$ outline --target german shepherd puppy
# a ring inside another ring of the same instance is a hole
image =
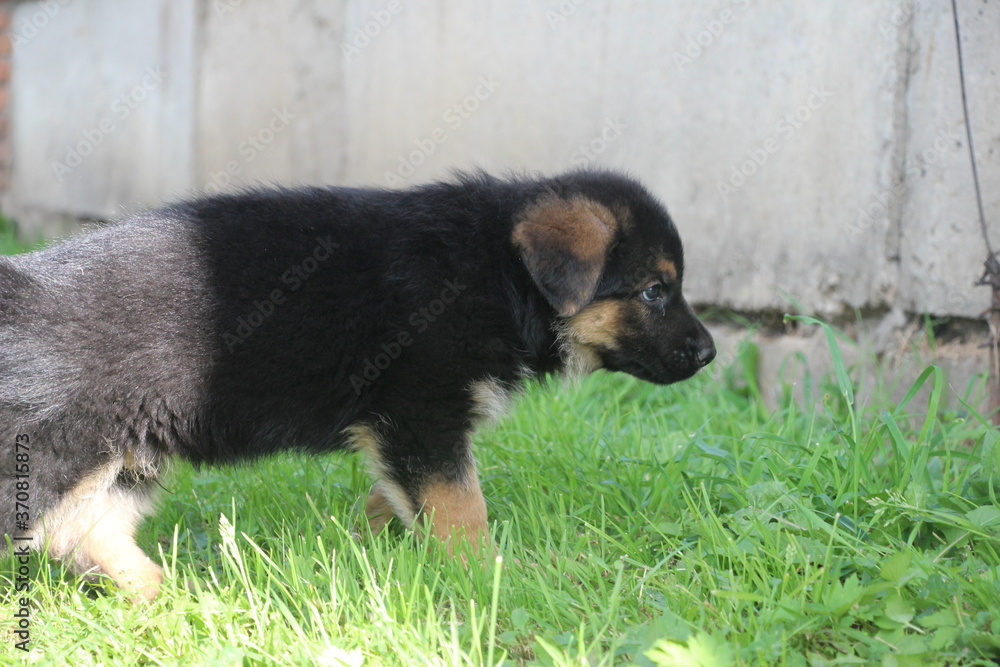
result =
[[[395,514],[406,526],[429,519],[432,536],[488,541],[487,516],[469,440],[477,420],[496,416],[526,377],[555,372],[585,373],[603,367],[663,385],[688,378],[715,357],[714,341],[680,294],[684,267],[681,240],[665,209],[635,180],[606,171],[579,171],[552,178],[498,179],[480,173],[404,190],[321,188],[256,190],[205,197],[142,214],[38,252],[0,259],[0,527],[18,553],[41,548],[87,575],[104,574],[137,596],[153,599],[162,580],[161,569],[134,544],[135,526],[150,510],[164,463],[175,455],[198,464],[236,463],[285,449],[361,451],[376,478],[365,510],[376,531]]]

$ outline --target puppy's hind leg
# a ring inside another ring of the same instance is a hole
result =
[[[131,489],[116,489],[108,494],[107,502],[109,509],[94,525],[81,542],[77,562],[92,563],[95,570],[111,577],[119,587],[133,595],[150,601],[158,595],[163,578],[162,567],[150,559],[137,545],[134,538],[137,526],[142,517],[152,509],[152,498],[149,490],[138,486]]]
[[[136,528],[143,515],[151,511],[153,504],[152,484],[149,480],[126,471],[119,465],[108,465],[86,478],[62,498],[56,507],[39,520],[35,537],[42,538],[49,555],[70,562],[78,573],[87,576],[106,574],[121,588],[129,592],[136,599],[152,600],[158,593],[163,576],[161,567],[152,561],[136,544],[134,538]]]

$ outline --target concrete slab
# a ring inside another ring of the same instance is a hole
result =
[[[950,2],[924,4],[914,16],[914,39],[911,58],[911,73],[907,94],[907,143],[905,169],[899,188],[903,191],[900,306],[910,311],[977,317],[989,306],[989,288],[972,286],[981,275],[987,254],[980,229],[962,107],[954,29]],[[970,116],[979,173],[983,190],[985,211],[994,249],[1000,250],[1000,125],[996,111],[1000,106],[1000,50],[996,36],[1000,25],[1000,4],[963,0],[958,3]]]
[[[343,56],[339,42],[345,20],[345,1],[307,2],[284,0],[262,3],[239,0],[216,0],[202,16],[203,34],[199,53],[197,170],[193,186],[197,191],[216,191],[244,184],[263,183],[269,184],[336,183],[343,180],[346,120],[343,110]]]
[[[91,0],[84,2],[27,2],[15,4],[12,23],[14,48],[11,84],[12,150],[13,167],[11,191],[5,203],[5,212],[17,216],[22,210],[39,219],[44,211],[99,218],[121,214],[123,206],[154,205],[187,189],[192,181],[195,149],[193,114],[196,66],[193,49],[197,21],[196,0],[138,0],[124,4],[111,0]]]

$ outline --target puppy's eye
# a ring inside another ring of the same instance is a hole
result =
[[[641,298],[647,302],[654,302],[664,297],[664,289],[662,283],[653,283],[641,292]]]

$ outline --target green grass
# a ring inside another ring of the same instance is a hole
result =
[[[509,418],[476,438],[481,475],[502,562],[465,567],[433,543],[396,528],[373,538],[359,518],[359,500],[371,485],[357,458],[282,456],[248,468],[195,471],[181,464],[167,480],[159,512],[140,529],[139,544],[167,565],[167,581],[158,601],[137,607],[112,588],[89,590],[43,556],[33,559],[31,652],[22,656],[9,637],[16,605],[10,560],[0,566],[0,663],[182,665],[518,665],[989,665],[1000,655],[1000,437],[970,408],[943,410],[949,391],[936,368],[929,368],[902,403],[856,406],[851,378],[840,361],[834,379],[811,388],[817,409],[785,401],[773,412],[762,405],[756,385],[738,363],[670,388],[655,387],[623,376],[600,373],[577,385],[532,385]],[[751,347],[738,357],[752,364]]]
[[[42,244],[40,240],[33,243],[26,242],[15,234],[15,225],[9,220],[0,214],[0,255],[8,255],[22,253],[40,247]]]

